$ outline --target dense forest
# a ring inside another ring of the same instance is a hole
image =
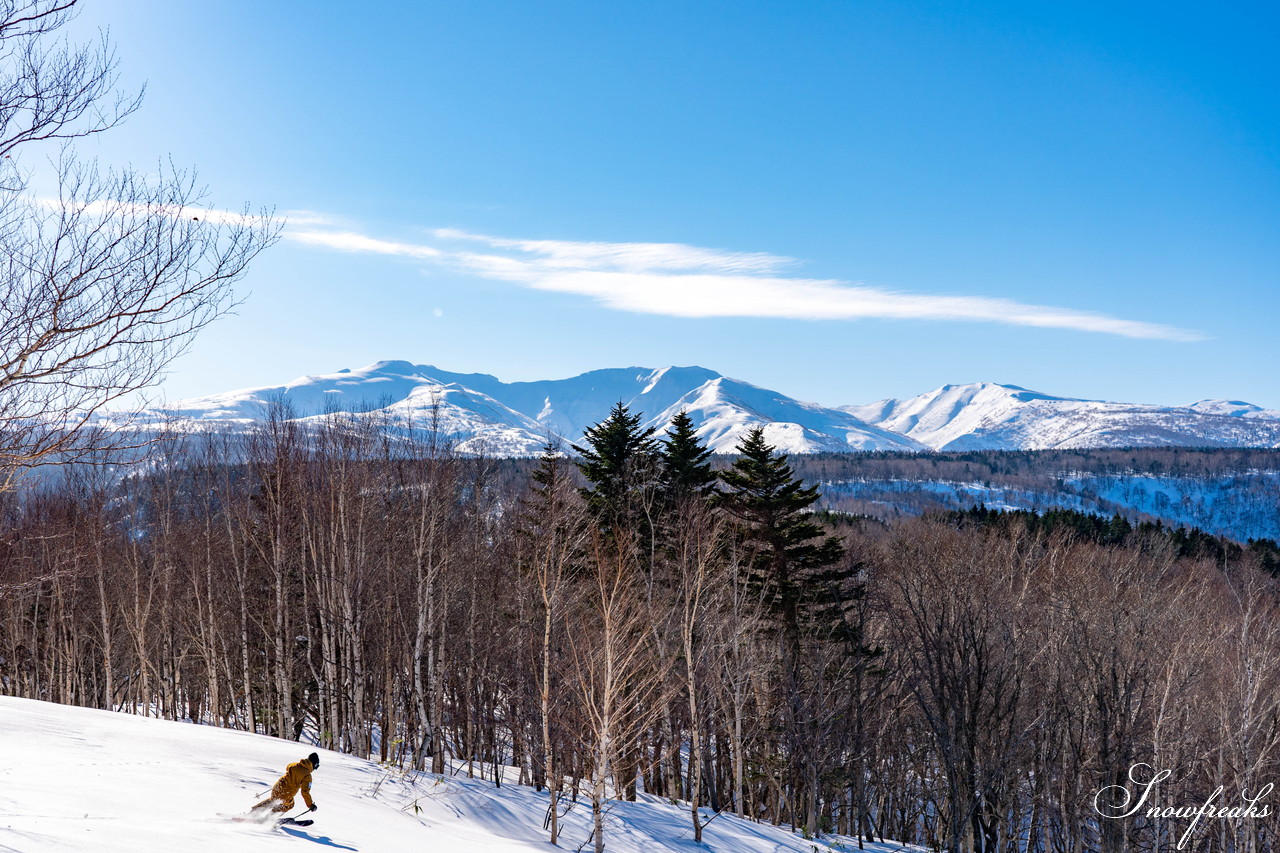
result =
[[[1147,448],[917,453],[817,454],[795,458],[796,472],[822,488],[824,508],[891,521],[941,510],[964,510],[981,506],[1049,512],[1063,509],[1109,517],[1119,515],[1134,525],[1159,523],[1174,527],[1198,527],[1215,536],[1224,536],[1243,542],[1254,539],[1280,539],[1280,450],[1252,448]]]
[[[594,809],[596,849],[604,849],[609,800],[651,795],[688,803],[692,836],[723,810],[816,833],[900,840],[954,853],[1110,853],[1178,848],[1249,853],[1273,849],[1275,833],[1261,806],[1280,769],[1280,604],[1271,550],[1161,526],[1075,513],[1001,513],[984,508],[884,521],[820,509],[823,457],[787,460],[753,431],[732,458],[712,459],[683,417],[664,436],[642,431],[640,417],[620,406],[575,448],[552,448],[531,464],[456,455],[433,435],[375,418],[333,414],[312,430],[276,411],[248,435],[179,435],[157,445],[144,471],[77,467],[5,494],[0,532],[0,693],[257,731],[372,757],[404,772],[465,773],[500,781],[503,764],[548,795],[546,830],[553,843],[566,808]],[[1019,466],[1018,454],[977,459],[887,459],[884,464]],[[1189,819],[1220,786],[1214,803],[1236,811]],[[1161,772],[1140,810],[1128,805]]]

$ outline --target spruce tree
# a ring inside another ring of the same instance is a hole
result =
[[[719,475],[728,490],[717,499],[717,504],[737,521],[737,536],[750,555],[746,568],[748,582],[763,598],[769,610],[787,633],[798,640],[801,619],[806,611],[813,614],[831,600],[833,591],[846,579],[839,566],[845,550],[839,539],[829,535],[808,510],[820,498],[817,486],[806,488],[788,463],[787,456],[766,443],[762,427],[753,428],[735,448],[740,458]]]
[[[577,501],[567,460],[563,456],[560,445],[549,441],[543,448],[538,460],[539,464],[530,474],[531,484],[521,504],[518,524],[516,528],[517,535],[525,537],[547,536],[566,537],[575,523],[572,502]]]
[[[662,443],[661,458],[662,465],[661,484],[665,504],[669,507],[677,505],[681,500],[692,497],[705,498],[712,493],[717,477],[710,464],[711,451],[698,440],[692,419],[683,410],[674,417]]]
[[[795,788],[803,793],[805,831],[811,835],[818,833],[822,759],[816,746],[820,698],[811,694],[807,686],[821,676],[802,674],[805,636],[839,637],[852,632],[842,610],[851,572],[844,564],[844,545],[815,520],[809,509],[820,497],[817,487],[805,487],[788,463],[787,457],[765,442],[762,427],[750,431],[736,448],[739,458],[719,476],[729,490],[718,497],[716,503],[736,521],[737,537],[747,554],[743,570],[747,587],[755,590],[779,634],[783,708],[783,736]]]
[[[606,532],[632,531],[644,542],[651,532],[650,518],[659,467],[659,452],[653,428],[641,429],[642,414],[632,415],[624,404],[619,401],[605,419],[584,432],[586,447],[572,445],[580,457],[576,464],[590,485],[580,490],[588,510],[599,527]]]

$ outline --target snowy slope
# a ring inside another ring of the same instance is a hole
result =
[[[1233,401],[1218,399],[1205,399],[1192,404],[1188,408],[1195,411],[1207,414],[1225,415],[1234,417],[1280,419],[1280,410],[1268,410],[1254,404],[1242,401]]]
[[[795,400],[757,386],[719,376],[687,393],[650,421],[649,425],[664,431],[679,411],[685,411],[698,427],[698,436],[715,452],[731,453],[746,432],[757,425],[763,426],[766,440],[784,453],[843,452],[854,450],[919,450],[924,448],[914,440],[868,424],[849,413]]]
[[[533,455],[548,442],[547,427],[477,390],[454,382],[450,373],[437,378],[432,369],[402,361],[383,361],[360,369],[302,377],[282,385],[252,388],[183,401],[130,418],[134,425],[152,426],[167,423],[243,428],[265,416],[274,404],[282,406],[286,416],[316,423],[327,412],[383,412],[416,429],[433,429],[443,437],[455,441],[463,452],[482,450],[495,455]]]
[[[847,406],[844,410],[873,424],[911,437],[932,448],[940,449],[1017,415],[1027,404],[1037,400],[1051,400],[1062,403],[1061,398],[1052,398],[1014,386],[991,383],[976,383],[965,385],[949,385],[904,401],[886,400],[864,406]]]
[[[998,450],[1138,446],[1280,446],[1280,420],[1250,404],[1206,401],[1187,407],[1168,407],[1087,400],[1052,396],[1011,385],[976,383],[964,385],[948,385],[907,400],[885,400],[866,405],[841,407],[843,411],[881,428],[903,434],[931,448],[952,451],[988,449]]]
[[[619,401],[647,417],[647,425],[664,431],[678,411],[687,410],[703,439],[716,451],[729,453],[742,435],[754,425],[766,426],[766,436],[786,452],[803,453],[825,450],[923,450],[915,440],[864,423],[850,413],[800,401],[699,367],[621,368],[591,371],[569,379],[506,383],[486,374],[461,374],[403,361],[385,361],[354,370],[303,377],[283,385],[256,388],[193,399],[142,414],[142,422],[151,425],[167,422],[243,427],[266,414],[273,402],[285,403],[295,418],[312,419],[326,411],[359,412],[375,410],[410,419],[420,427],[433,423],[464,452],[481,449],[495,455],[533,455],[553,436],[572,444],[581,441],[585,429],[603,420]]]
[[[633,413],[642,413],[651,416],[668,408],[692,389],[719,378],[719,373],[700,367],[669,367],[656,370],[649,368],[635,367],[594,370],[568,379],[505,383],[485,374],[453,374],[429,367],[419,367],[442,381],[452,381],[490,395],[516,411],[534,419],[542,426],[571,441],[579,441],[585,428],[602,421],[617,402],[624,402]]]
[[[286,766],[313,750],[310,746],[247,733],[0,696],[0,849],[36,853],[47,851],[209,851],[245,853],[310,849],[299,841],[312,841],[327,849],[357,851],[429,850],[438,853],[502,853],[549,849],[541,827],[547,796],[511,783],[501,786],[460,775],[405,774],[353,757],[321,750],[321,764],[314,775],[315,825],[304,828],[277,828],[229,819],[246,811]],[[610,853],[653,853],[694,849],[685,808],[657,801],[612,804],[605,836]],[[806,840],[781,829],[722,814],[706,827],[704,850],[714,853],[818,853],[857,847],[851,839]],[[562,849],[573,850],[588,838],[590,807],[580,804],[565,817]],[[873,853],[891,853],[901,846],[866,844]]]

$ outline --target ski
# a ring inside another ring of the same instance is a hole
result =
[[[296,820],[292,818],[285,818],[277,821],[277,826],[295,826],[302,827],[311,826],[315,821],[310,819],[302,820]]]

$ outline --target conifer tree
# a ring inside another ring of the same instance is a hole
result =
[[[823,679],[818,671],[805,674],[805,637],[841,635],[849,631],[842,611],[845,589],[851,579],[841,540],[828,534],[808,510],[820,497],[817,487],[805,487],[789,465],[786,457],[765,441],[762,427],[755,427],[735,448],[740,455],[731,468],[718,475],[728,488],[715,502],[737,522],[737,538],[745,553],[744,573],[747,587],[755,590],[778,632],[781,672],[782,742],[785,746],[792,785],[802,796],[805,832],[811,836],[818,832],[820,791],[823,760],[817,745],[821,738],[822,701],[809,687]]]
[[[604,420],[585,431],[586,447],[573,446],[581,457],[576,463],[590,484],[580,492],[601,536],[593,562],[599,578],[628,566],[639,570],[631,580],[653,586],[653,569],[657,560],[661,459],[653,428],[642,428],[642,414],[631,414],[626,406],[619,401]],[[637,774],[641,758],[642,742],[633,738],[616,754],[615,781],[622,799],[635,800],[637,793]],[[642,687],[630,675],[615,684],[625,701],[618,723],[625,729],[634,725],[639,708],[634,699]],[[633,638],[636,643],[647,642],[649,633]]]
[[[618,402],[605,419],[584,432],[586,447],[571,446],[581,456],[576,463],[590,485],[580,490],[589,512],[600,528],[606,532],[633,531],[642,542],[647,540],[652,528],[651,515],[660,458],[653,428],[641,429],[642,415],[630,413],[625,404]]]
[[[683,409],[673,419],[662,444],[661,457],[662,462],[661,485],[666,505],[675,505],[684,497],[709,497],[718,478],[710,464],[711,450],[701,443],[697,436],[693,421]]]
[[[750,556],[746,569],[749,584],[757,590],[786,633],[798,635],[803,612],[830,598],[830,590],[844,579],[839,565],[845,552],[839,539],[828,534],[808,511],[820,496],[816,486],[806,488],[789,465],[787,457],[765,442],[762,427],[753,428],[736,447],[739,457],[730,468],[718,474],[729,490],[716,499],[719,506],[737,521],[738,537]]]
[[[571,481],[570,471],[565,469],[568,463],[563,456],[559,445],[549,441],[543,448],[538,460],[539,464],[530,474],[531,483],[524,501],[517,531],[522,535],[550,535],[564,538],[572,513],[572,502],[576,500]]]

